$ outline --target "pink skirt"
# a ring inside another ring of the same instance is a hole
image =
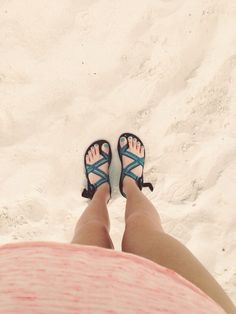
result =
[[[0,314],[69,314],[90,313],[94,314],[105,313],[109,314],[122,313],[141,313],[153,314],[162,313],[221,314],[225,313],[219,306],[204,293],[195,286],[170,269],[165,268],[149,260],[132,254],[90,246],[49,242],[30,242],[10,244],[0,246]]]

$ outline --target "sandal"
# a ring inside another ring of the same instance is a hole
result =
[[[86,174],[88,188],[83,190],[82,195],[82,197],[92,199],[98,187],[102,185],[103,183],[108,182],[110,187],[110,198],[111,196],[111,186],[110,181],[109,174],[107,174],[99,168],[99,167],[108,162],[108,169],[109,169],[111,162],[112,158],[112,154],[111,149],[109,142],[108,142],[104,140],[98,140],[94,142],[87,148],[84,157],[85,174]],[[95,144],[99,145],[99,153],[104,157],[102,158],[91,165],[86,164],[86,156],[91,147],[95,145]],[[89,179],[89,173],[93,173],[101,177],[95,184],[92,184]],[[102,145],[106,142],[109,146],[109,154],[105,153],[102,149]]]
[[[135,138],[140,142],[142,146],[144,146],[143,142],[136,135],[129,133],[123,133],[119,138],[118,143],[118,147],[117,147],[122,168],[119,185],[120,191],[122,195],[126,198],[126,196],[124,192],[123,191],[123,180],[125,176],[128,176],[133,179],[141,191],[143,187],[148,187],[152,191],[154,190],[153,185],[150,183],[144,183],[143,180],[143,172],[141,177],[140,177],[136,175],[132,172],[133,169],[141,165],[144,169],[145,154],[145,150],[144,153],[144,157],[139,157],[135,154],[131,152],[127,151],[128,147],[128,137],[131,136]],[[122,156],[126,156],[134,160],[133,162],[132,162],[124,168],[123,163]],[[125,137],[127,139],[127,143],[125,146],[121,147],[120,145],[120,141],[121,137]]]

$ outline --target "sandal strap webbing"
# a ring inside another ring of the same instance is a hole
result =
[[[152,184],[148,182],[146,183],[142,182],[141,177],[139,177],[132,172],[133,169],[139,166],[145,167],[144,166],[144,157],[139,157],[131,152],[127,151],[128,147],[127,143],[126,145],[122,147],[120,151],[123,156],[126,156],[134,160],[133,162],[132,162],[122,170],[122,176],[124,179],[124,176],[128,176],[135,180],[140,189],[143,187],[149,187],[149,188],[152,192],[154,189]]]
[[[97,188],[104,183],[107,182],[107,179],[104,179],[102,178],[94,184],[91,184],[89,185],[90,189],[85,189],[85,187],[82,193],[82,196],[88,198],[93,197],[94,194]]]
[[[109,182],[109,175],[102,170],[98,168],[109,161],[109,156],[107,153],[103,152],[101,152],[101,155],[104,157],[92,165],[86,165],[86,171],[88,175],[91,173],[93,173],[101,177],[97,182],[93,184],[89,183],[88,189],[84,189],[82,193],[82,196],[86,198],[92,198],[97,188],[101,185],[106,182]]]
[[[92,165],[86,165],[86,169],[88,174],[92,172],[96,169],[98,168],[104,164],[108,162],[109,158],[108,153],[107,155],[104,151],[103,154],[102,152],[103,158],[99,160]]]

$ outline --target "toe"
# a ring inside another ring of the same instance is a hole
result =
[[[88,155],[89,157],[91,163],[93,159],[93,156],[91,150],[88,151]]]
[[[132,146],[133,143],[132,138],[130,135],[128,138],[129,148],[132,148],[133,144]]]
[[[123,147],[127,144],[127,141],[126,136],[125,138],[124,136],[120,138],[120,146]]]
[[[100,155],[99,148],[97,151],[97,149],[94,144],[94,148],[92,152],[93,152],[94,159],[96,160],[96,161],[100,159]]]
[[[133,138],[132,145],[135,150],[136,148],[137,140],[134,136]]]
[[[98,154],[99,154],[99,145],[97,144],[94,145],[95,149],[95,153]]]
[[[144,156],[145,149],[143,145],[141,148],[141,157],[145,157]]]
[[[110,152],[109,151],[109,144],[108,143],[104,143],[102,146],[102,150],[106,153]]]
[[[89,164],[90,162],[90,160],[89,155],[86,155],[86,163]]]
[[[95,157],[95,155],[96,155],[94,146],[92,146],[91,149],[92,156]]]
[[[136,146],[136,147],[139,153],[140,153],[140,150],[141,144],[138,140]]]

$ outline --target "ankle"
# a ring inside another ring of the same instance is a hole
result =
[[[104,198],[106,200],[108,200],[110,197],[110,188],[108,183],[107,182],[98,187],[95,193],[94,197],[97,196],[95,197]]]
[[[131,178],[127,176],[125,176],[123,182],[123,189],[126,195],[127,193],[127,195],[138,189],[139,191],[139,189],[135,181]]]

